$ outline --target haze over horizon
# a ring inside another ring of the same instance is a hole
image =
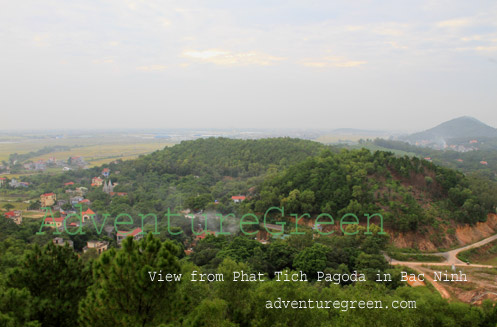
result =
[[[35,1],[4,2],[0,14],[0,41],[3,46],[0,61],[1,108],[3,129],[134,128],[284,128],[319,129],[352,128],[414,132],[424,130],[460,116],[472,116],[493,127],[497,127],[497,5],[494,1],[424,1],[413,3],[390,1],[327,2],[323,1],[306,2],[222,1],[211,3],[196,1],[172,1],[165,4],[160,1],[87,1],[81,4],[54,0],[47,3]]]

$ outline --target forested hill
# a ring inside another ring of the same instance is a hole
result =
[[[240,177],[249,177],[258,176],[271,166],[285,167],[291,164],[301,161],[310,156],[314,156],[327,147],[319,143],[305,140],[288,138],[276,138],[253,140],[240,140],[224,138],[208,138],[191,141],[185,141],[175,146],[164,149],[142,157],[131,163],[136,171],[143,172],[154,172],[162,174],[174,174],[182,176],[189,175],[209,175],[215,179],[223,176]]]
[[[441,167],[415,157],[396,157],[391,153],[378,151],[374,153],[364,149],[351,151],[344,150],[338,154],[329,152],[308,159],[289,168],[279,175],[269,178],[260,186],[257,196],[244,205],[250,210],[261,212],[272,206],[284,206],[287,212],[316,214],[322,212],[340,216],[346,213],[354,213],[361,217],[365,213],[382,213],[391,228],[402,231],[416,230],[422,225],[438,223],[442,220],[472,223],[485,220],[488,212],[494,212],[497,203],[496,188],[490,181],[466,177],[457,171]]]
[[[62,186],[67,182],[75,182],[74,187],[83,186],[91,189],[87,196],[92,202],[92,209],[98,212],[109,212],[113,214],[124,212],[132,214],[143,212],[151,212],[162,213],[168,208],[179,210],[188,208],[196,211],[208,208],[225,213],[233,212],[236,208],[231,198],[234,195],[248,195],[248,192],[261,182],[267,173],[273,174],[305,159],[316,155],[330,147],[317,142],[299,139],[285,138],[274,138],[254,140],[239,140],[224,138],[209,138],[182,142],[172,147],[168,147],[134,160],[114,163],[85,170],[70,171],[57,176],[43,175],[32,176],[28,179],[37,190],[36,196],[42,193],[49,192],[63,193],[68,187]],[[92,177],[100,175],[103,167],[110,168],[110,179],[116,186],[113,191],[128,193],[126,197],[112,198],[103,192],[101,187],[90,187]]]
[[[209,209],[224,213],[263,212],[272,206],[284,206],[286,212],[314,214],[324,212],[336,215],[347,213],[382,213],[390,226],[400,231],[417,230],[420,226],[437,223],[441,220],[471,223],[484,220],[488,212],[495,211],[497,192],[495,185],[486,179],[469,178],[457,171],[441,167],[415,157],[397,157],[388,152],[362,150],[342,151],[316,142],[297,139],[279,138],[252,140],[236,140],[224,138],[211,138],[185,142],[133,160],[106,165],[111,171],[110,179],[115,185],[114,192],[126,192],[126,196],[113,197],[102,192],[102,187],[90,187],[92,177],[100,175],[102,167],[68,172],[59,176],[38,175],[30,178],[37,197],[44,192],[56,192],[59,198],[64,197],[65,183],[71,181],[90,189],[87,198],[92,201],[91,207],[95,212],[116,214],[125,212],[133,215],[149,212],[162,214],[169,208],[174,210],[191,209],[195,211]],[[248,198],[241,204],[233,203],[231,196],[244,195]]]

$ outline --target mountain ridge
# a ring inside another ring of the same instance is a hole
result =
[[[442,123],[436,126],[421,132],[411,134],[405,138],[407,140],[411,142],[422,141],[431,141],[435,142],[440,141],[446,141],[452,139],[469,139],[482,137],[485,138],[497,138],[497,129],[488,125],[473,117],[467,116],[462,116]]]

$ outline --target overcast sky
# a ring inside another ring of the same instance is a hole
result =
[[[196,127],[237,128],[250,127],[333,128],[348,127],[413,131],[427,128],[449,119],[464,115],[473,116],[497,128],[497,1],[361,1],[261,1],[253,0],[173,1],[91,0],[79,1],[57,0],[0,0],[0,107],[2,128],[97,128],[106,127],[125,128]]]

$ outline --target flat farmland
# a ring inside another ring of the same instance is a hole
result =
[[[66,160],[72,156],[80,156],[84,158],[86,162],[90,164],[90,166],[98,166],[118,159],[127,160],[135,158],[141,155],[153,152],[162,149],[167,146],[171,146],[174,144],[168,143],[135,143],[131,144],[108,144],[94,145],[74,148],[68,151],[54,152],[34,157],[30,160],[35,161],[42,159],[46,160],[51,157],[54,157],[59,160]]]
[[[82,156],[90,166],[98,166],[112,161],[118,159],[126,160],[135,158],[140,155],[147,154],[165,147],[174,145],[174,143],[159,139],[146,138],[130,135],[86,135],[74,137],[49,137],[43,136],[5,137],[0,140],[0,161],[7,161],[12,153],[24,154],[37,151],[46,147],[63,146],[71,148],[63,151],[56,151],[32,157],[28,160],[35,161],[42,159],[47,159],[51,157],[61,160],[66,160],[70,157],[75,156]]]

